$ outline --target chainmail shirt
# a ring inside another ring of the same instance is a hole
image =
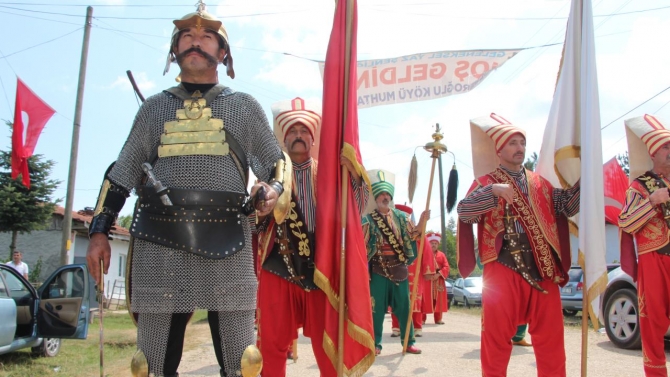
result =
[[[252,248],[249,223],[243,220],[246,243],[244,249],[227,258],[217,260],[206,258],[136,238],[133,244],[131,277],[132,291],[131,310],[140,313],[167,313],[190,312],[197,308],[213,311],[255,310],[257,282],[253,271]],[[128,138],[115,165],[109,175],[111,181],[129,190],[140,184],[144,176],[141,165],[148,160],[152,165],[157,178],[167,187],[187,189],[227,191],[245,193],[247,184],[240,175],[231,156],[196,155],[165,157],[154,162],[149,160],[159,144],[165,123],[176,119],[176,111],[183,108],[183,100],[163,91],[147,99],[138,112]],[[244,150],[251,169],[260,180],[268,182],[275,162],[283,156],[262,108],[254,98],[249,95],[226,88],[210,105],[213,118],[222,119],[226,130],[234,136]]]

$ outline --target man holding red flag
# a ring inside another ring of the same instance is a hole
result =
[[[644,371],[646,376],[667,376],[666,357],[664,349],[664,335],[670,325],[668,310],[670,306],[670,278],[667,273],[670,269],[670,227],[668,220],[670,195],[668,188],[670,184],[670,132],[659,119],[650,115],[625,120],[630,160],[630,186],[626,193],[626,200],[619,218],[621,242],[621,268],[637,282],[638,292],[640,330],[642,345]],[[637,259],[635,252],[637,247]]]
[[[12,179],[16,179],[21,173],[23,185],[30,189],[30,179],[28,165],[28,158],[33,155],[34,150],[39,137],[46,123],[53,115],[55,111],[30,90],[21,80],[17,78],[17,86],[15,110],[12,137],[12,160],[11,164],[12,168]],[[25,112],[27,123],[23,123]],[[27,139],[23,140],[24,131]]]
[[[326,56],[323,77],[323,124],[320,138],[321,142],[319,153],[319,177],[316,187],[320,210],[316,213],[316,238],[320,245],[330,245],[321,249],[316,256],[315,284],[326,294],[328,300],[325,309],[324,349],[335,366],[345,374],[361,375],[374,363],[374,343],[367,277],[367,261],[358,206],[353,199],[354,194],[351,186],[346,178],[347,170],[342,171],[341,156],[349,160],[358,174],[369,184],[362,162],[359,147],[357,105],[356,45],[357,15],[355,0],[341,0],[336,3],[333,26]]]
[[[311,151],[314,144],[318,144],[318,137],[321,120],[320,104],[312,103],[298,98],[273,104],[275,132],[283,136],[283,143],[290,159],[292,167],[287,173],[292,175],[292,190],[279,200],[272,217],[265,218],[259,225],[259,263],[263,267],[259,270],[258,315],[259,324],[258,341],[263,360],[262,377],[286,376],[286,355],[293,340],[302,326],[304,335],[311,338],[313,351],[322,376],[334,376],[336,371],[333,364],[323,349],[324,323],[323,311],[326,304],[326,295],[314,283],[314,261],[317,254],[315,234],[316,200],[314,186],[317,181],[317,161],[312,158]],[[368,194],[366,185],[349,160],[343,158],[342,162],[351,175],[351,184],[360,211],[365,208]],[[329,248],[328,244],[324,243],[319,250]]]

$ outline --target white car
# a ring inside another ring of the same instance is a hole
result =
[[[461,303],[468,308],[472,305],[482,305],[482,297],[483,281],[482,277],[469,277],[467,278],[460,278],[455,281],[453,285],[453,293],[452,304],[456,304]]]
[[[609,281],[602,301],[604,304],[602,310],[603,318],[607,335],[611,342],[620,348],[627,349],[637,349],[641,348],[641,338],[639,324],[639,314],[637,288],[636,284],[631,277],[627,274],[619,267],[608,273],[608,277]],[[664,337],[670,338],[670,329]]]
[[[62,339],[86,339],[90,312],[89,307],[89,275],[86,265],[70,265],[61,267],[52,274],[39,289],[35,289],[31,284],[11,267],[0,263],[0,354],[3,354],[30,347],[33,353],[49,357],[56,356],[60,349]]]

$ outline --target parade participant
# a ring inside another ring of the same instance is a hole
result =
[[[418,354],[422,352],[415,344],[413,325],[406,329],[408,317],[410,313],[410,302],[408,276],[408,267],[413,261],[417,255],[417,240],[421,235],[421,230],[429,217],[430,211],[425,211],[421,216],[419,225],[415,226],[405,213],[396,209],[391,206],[394,192],[393,177],[391,173],[381,170],[367,171],[372,185],[372,196],[377,207],[363,217],[363,231],[367,249],[367,253],[370,264],[370,288],[373,310],[373,321],[375,337],[376,355],[380,354],[382,349],[383,324],[386,311],[389,305],[399,321],[401,340],[405,338],[405,332],[409,330],[409,339],[406,353]]]
[[[321,376],[336,376],[336,369],[323,348],[324,320],[323,312],[328,304],[326,294],[318,288],[314,281],[315,266],[314,261],[319,248],[329,246],[317,244],[314,238],[317,200],[315,191],[318,165],[312,154],[313,146],[317,143],[321,121],[321,103],[312,103],[299,98],[273,104],[275,134],[280,134],[288,155],[287,166],[292,166],[292,189],[286,191],[275,209],[273,216],[266,217],[259,225],[259,260],[262,267],[259,272],[258,314],[259,322],[258,344],[263,358],[262,376],[285,376],[287,352],[298,332],[299,327],[303,327],[303,334],[311,338],[313,350]],[[353,190],[361,212],[367,204],[368,187],[349,160],[343,157],[341,161],[349,171]]]
[[[427,238],[430,242],[431,249],[435,256],[436,272],[432,279],[430,286],[431,287],[433,302],[433,306],[432,310],[434,319],[434,323],[440,325],[444,324],[442,315],[448,311],[448,302],[446,288],[446,280],[449,275],[450,267],[446,255],[439,249],[441,240],[441,233],[431,232],[427,234]],[[426,315],[431,312],[425,312]]]
[[[512,344],[515,345],[527,347],[532,346],[532,344],[527,342],[525,339],[526,334],[528,325],[526,324],[522,324],[524,325],[520,325],[517,327],[517,331],[515,334],[512,338]]]
[[[422,259],[420,276],[418,280],[418,291],[412,312],[412,320],[415,337],[422,337],[423,319],[423,313],[427,311],[432,312],[433,302],[431,286],[432,279],[435,274],[435,262],[434,255],[430,247],[428,240],[424,241],[424,255]],[[413,292],[414,278],[417,269],[417,263],[413,263],[408,266],[408,271],[409,293]],[[391,337],[396,337],[400,336],[400,329],[398,319],[396,315],[392,313],[392,332]],[[413,211],[411,207],[404,205],[396,204],[395,208],[402,211],[411,218]]]
[[[473,151],[473,164],[476,178],[465,199],[458,204],[458,238],[459,272],[466,278],[476,265],[473,224],[478,223],[478,249],[483,269],[482,326],[481,352],[482,374],[488,377],[505,376],[512,350],[512,338],[520,324],[528,323],[533,342],[539,376],[565,376],[566,372],[562,313],[559,286],[567,283],[567,271],[570,265],[570,249],[566,219],[579,211],[579,183],[568,190],[553,188],[547,180],[523,167],[526,148],[525,132],[494,113],[490,116],[471,120]]]
[[[670,130],[666,129],[667,124],[650,115],[625,120],[630,160],[630,184],[619,220],[621,243],[621,268],[637,281],[640,331],[642,346],[644,371],[646,376],[667,376],[666,357],[664,349],[664,336],[670,324],[668,313],[670,306],[670,275],[670,228],[668,222],[670,212],[668,188],[670,184]],[[637,244],[637,258],[634,252]]]
[[[221,21],[205,11],[201,2],[197,11],[175,21],[166,70],[173,60],[180,66],[181,84],[150,97],[142,105],[117,160],[106,172],[95,213],[89,229],[90,242],[87,254],[88,267],[92,275],[99,280],[101,259],[106,274],[110,261],[109,231],[130,192],[134,190],[139,197],[130,231],[133,237],[130,254],[130,310],[137,318],[137,344],[148,360],[149,372],[157,376],[176,376],[181,357],[186,326],[193,312],[198,308],[207,310],[210,329],[221,376],[239,376],[241,356],[246,347],[255,343],[254,324],[257,284],[253,266],[251,233],[245,215],[257,210],[259,216],[270,213],[283,190],[283,156],[262,108],[253,97],[218,84],[217,64],[224,63],[229,77],[234,78],[233,63],[227,32]],[[249,166],[260,181],[251,188],[252,202],[245,202]]]

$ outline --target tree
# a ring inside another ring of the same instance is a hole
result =
[[[116,224],[121,227],[128,229],[129,229],[133,219],[132,215],[126,215],[124,216],[119,216],[117,219]]]
[[[450,217],[446,228],[445,237],[442,238],[443,242],[446,242],[446,256],[450,267],[450,271],[449,275],[452,277],[457,277],[459,273],[458,271],[456,251],[456,222],[454,218]]]
[[[31,189],[26,188],[21,182],[21,176],[16,180],[11,179],[11,152],[0,151],[0,232],[12,232],[12,238],[9,253],[10,258],[16,246],[17,234],[29,233],[35,230],[43,229],[53,213],[55,206],[61,199],[53,200],[51,196],[61,181],[48,178],[55,163],[52,159],[44,161],[42,155],[34,155],[28,159],[31,184]]]
[[[537,152],[533,152],[529,158],[523,164],[525,168],[529,170],[534,171],[535,167],[536,167],[538,159],[538,155]]]
[[[627,175],[629,176],[630,175],[630,171],[629,160],[628,152],[626,151],[625,153],[621,154],[617,154],[616,158],[619,164]]]

